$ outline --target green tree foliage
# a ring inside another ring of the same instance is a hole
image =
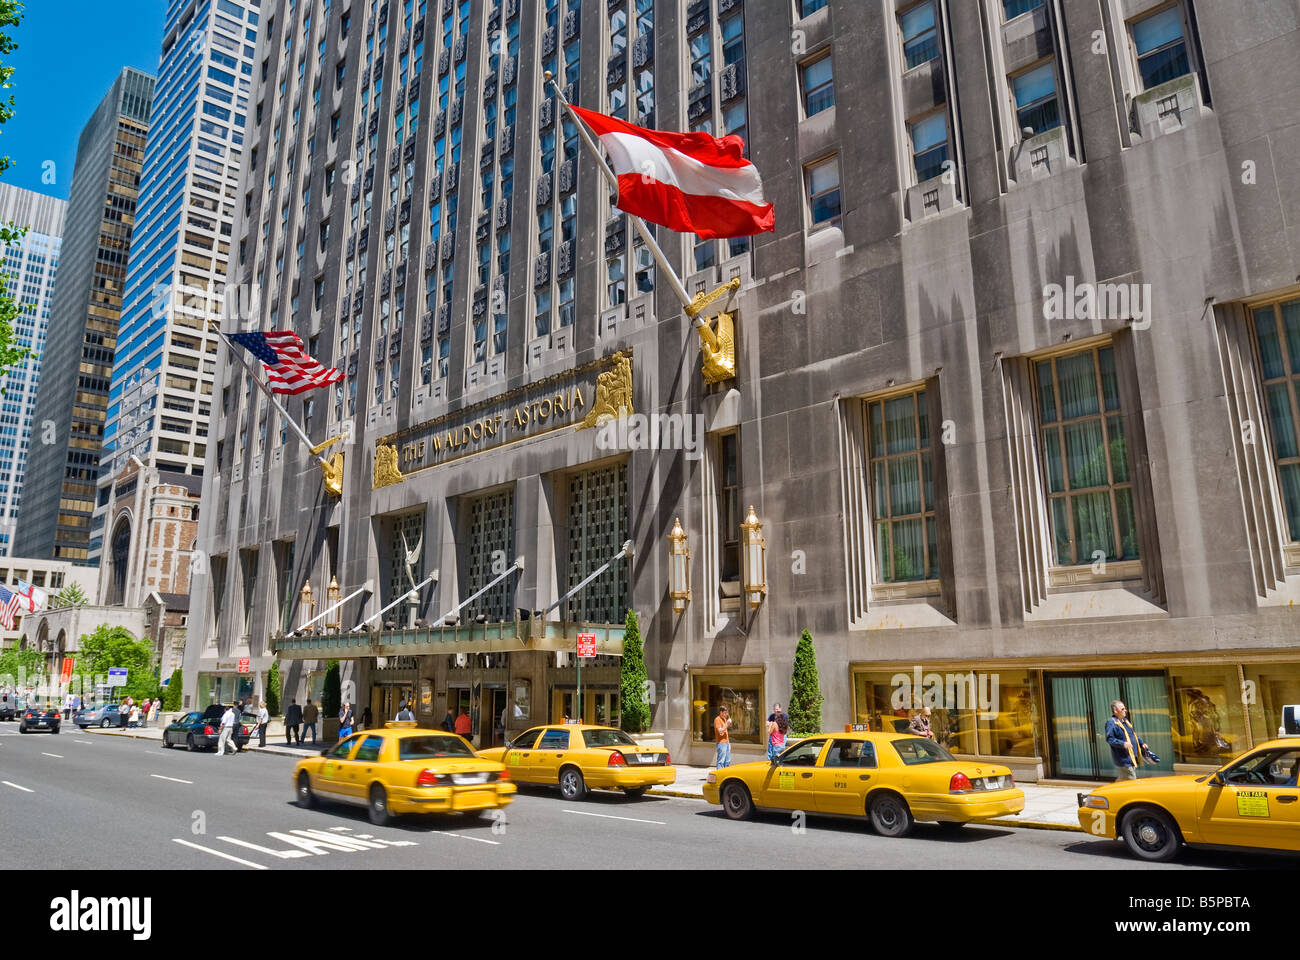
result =
[[[4,286],[0,283],[0,377],[13,366],[33,354],[29,349],[19,346],[14,335],[14,321],[22,309],[22,305],[4,291]],[[12,54],[18,47],[9,30],[19,24],[23,16],[23,4],[17,0],[0,0],[0,58]],[[28,227],[11,222],[0,226],[0,256],[4,256],[6,248],[20,243]],[[0,90],[11,90],[14,68],[0,61]],[[11,93],[0,102],[0,125],[11,118],[14,112],[14,97]],[[0,172],[7,170],[14,162],[7,156],[0,156]]]
[[[74,673],[83,677],[88,691],[97,682],[106,682],[109,668],[127,668],[127,685],[114,689],[114,698],[129,696],[138,700],[157,695],[159,689],[154,652],[149,644],[139,641],[124,627],[110,627],[106,624],[102,624],[89,634],[83,634],[79,641],[80,653],[76,655]]]
[[[74,582],[70,582],[58,593],[51,598],[49,605],[51,609],[84,605],[89,601],[80,585]]]
[[[341,683],[340,664],[338,660],[330,660],[327,664],[321,703],[321,713],[323,718],[336,717],[341,708]]]
[[[266,684],[266,694],[265,698],[269,715],[280,716],[280,703],[282,686],[278,659],[272,665],[268,673]]]
[[[651,712],[647,694],[648,689],[647,674],[637,615],[632,609],[626,614],[623,657],[621,663],[621,725],[623,730],[629,733],[646,733],[651,723]]]
[[[809,736],[820,732],[822,727],[821,706],[824,699],[820,686],[813,639],[810,632],[806,629],[801,632],[793,663],[792,690],[788,712],[792,732],[797,737]]]
[[[163,711],[178,711],[182,709],[183,695],[182,685],[183,681],[182,669],[173,670],[169,683],[165,689],[165,693],[163,697]]]
[[[37,674],[43,670],[43,659],[38,651],[31,649],[22,650],[11,648],[0,652],[0,687],[12,687],[18,685],[20,676],[24,678],[26,683],[34,685]]]

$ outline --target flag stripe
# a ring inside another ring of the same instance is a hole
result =
[[[722,168],[710,166],[673,148],[662,148],[640,137],[622,133],[611,133],[599,137],[610,157],[615,172],[621,179],[625,174],[645,177],[676,188],[686,194],[723,198],[758,205],[766,204],[761,179],[752,165],[742,168]]]
[[[326,368],[306,352],[299,336],[291,331],[271,331],[266,333],[237,333],[230,336],[231,340],[248,350],[263,363],[272,392],[293,395],[339,382],[344,376],[340,369]]]
[[[672,149],[710,166],[735,168],[752,167],[753,163],[743,156],[743,139],[733,135],[718,139],[707,133],[681,133],[653,130],[636,126],[621,120],[575,106],[573,110],[601,137],[613,133],[627,134],[667,149]]]
[[[770,205],[762,206],[721,198],[685,194],[673,187],[653,181],[648,184],[643,183],[639,175],[632,174],[619,177],[619,208],[655,223],[682,224],[685,229],[707,240],[749,235],[774,229],[774,212]]]

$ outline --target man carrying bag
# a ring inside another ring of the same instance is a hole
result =
[[[1128,719],[1126,706],[1121,700],[1114,700],[1112,704],[1112,717],[1108,719],[1105,732],[1107,741],[1112,750],[1113,759],[1117,772],[1116,781],[1138,779],[1137,768],[1143,764],[1154,764],[1159,762],[1159,757],[1155,755],[1148,745],[1138,737],[1132,724]]]

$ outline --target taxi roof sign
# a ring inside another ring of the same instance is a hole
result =
[[[417,721],[388,721],[384,724],[386,728],[414,728],[418,726]]]

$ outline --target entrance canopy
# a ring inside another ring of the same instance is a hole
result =
[[[595,634],[597,656],[622,656],[625,625],[526,620],[510,622],[474,623],[418,629],[344,633],[272,638],[272,649],[280,658],[292,660],[352,659],[379,657],[510,652],[515,651],[559,651],[576,652],[578,635]]]

